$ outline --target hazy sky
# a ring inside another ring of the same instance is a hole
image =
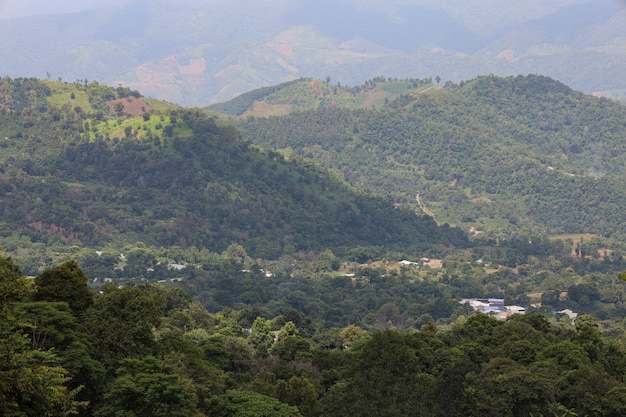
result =
[[[93,8],[113,6],[128,2],[130,0],[0,0],[0,18],[4,19],[34,15],[43,14],[47,14],[75,12]]]

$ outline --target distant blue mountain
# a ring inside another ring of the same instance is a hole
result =
[[[354,85],[380,75],[402,78],[440,77],[456,82],[484,74],[509,75],[536,73],[550,76],[587,93],[598,91],[613,97],[626,97],[626,60],[622,47],[626,30],[625,3],[615,0],[598,0],[583,2],[563,0],[543,4],[538,0],[528,1],[528,5],[515,4],[515,17],[507,16],[508,1],[491,1],[493,11],[487,0],[468,0],[461,13],[454,13],[454,2],[444,0],[429,7],[392,0],[384,4],[359,4],[353,0],[295,0],[276,2],[255,2],[247,0],[180,1],[166,0],[155,1],[135,0],[125,5],[62,15],[37,16],[3,21],[0,27],[0,75],[62,78],[69,81],[86,78],[114,85],[123,84],[149,95],[186,105],[203,106],[222,101],[251,90],[303,77],[322,78],[329,76],[337,82]],[[490,21],[495,29],[484,30]]]
[[[454,20],[443,11],[416,5],[405,5],[399,6],[396,13],[402,19],[394,19],[390,16],[371,9],[361,10],[344,1],[323,0],[314,2],[301,2],[297,10],[286,15],[284,19],[292,24],[304,24],[313,25],[320,33],[340,42],[357,37],[365,38],[384,47],[406,53],[413,53],[427,48],[438,47],[470,53],[475,52],[480,49],[485,40],[480,36]]]

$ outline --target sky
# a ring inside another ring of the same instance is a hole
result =
[[[0,0],[0,19],[8,19],[33,15],[66,13],[77,12],[94,8],[114,6],[126,3],[130,0]]]
[[[0,19],[9,19],[37,15],[58,14],[78,12],[91,9],[117,6],[137,0],[0,0]],[[220,2],[225,0],[159,0],[171,3],[198,3],[203,4]]]

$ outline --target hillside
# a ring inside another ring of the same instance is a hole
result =
[[[317,417],[371,416],[374,409],[379,417],[417,416],[586,416],[611,417],[624,415],[626,400],[623,301],[618,324],[603,332],[603,322],[590,315],[580,315],[574,324],[564,313],[558,323],[551,313],[512,314],[505,322],[445,298],[445,288],[461,279],[452,279],[439,292],[434,280],[411,279],[397,274],[371,276],[371,281],[353,285],[349,279],[295,280],[299,289],[306,283],[331,300],[333,319],[346,320],[338,302],[354,311],[358,307],[371,311],[359,322],[348,316],[349,324],[328,328],[316,314],[320,309],[317,299],[303,299],[287,277],[279,289],[294,307],[282,307],[277,314],[269,314],[259,306],[210,312],[181,289],[154,285],[107,285],[99,291],[90,291],[87,277],[74,260],[64,262],[27,281],[21,276],[20,267],[9,258],[0,257],[2,307],[0,311],[0,372],[1,390],[0,413],[4,416],[74,416],[203,417],[224,416]],[[246,288],[259,288],[246,294],[224,285],[238,296],[268,293],[261,275],[248,278]],[[600,296],[597,284],[576,291],[581,299]],[[454,322],[436,321],[426,311],[448,314]],[[396,297],[378,308],[381,293],[390,292]],[[407,295],[420,300],[402,305],[398,299]],[[313,307],[312,315],[302,313],[301,308]],[[354,290],[365,296],[358,300],[352,298]]]
[[[589,232],[622,237],[626,231],[626,218],[622,209],[626,205],[625,158],[623,144],[626,140],[626,109],[618,103],[585,95],[549,78],[540,76],[495,77],[490,75],[457,85],[451,84],[430,94],[405,94],[376,109],[357,109],[337,103],[330,107],[320,107],[283,116],[242,118],[239,124],[248,139],[254,143],[309,158],[332,169],[353,185],[373,190],[378,194],[393,198],[398,203],[421,210],[416,199],[417,193],[423,207],[433,213],[436,220],[496,236],[522,231],[546,234]]]
[[[185,105],[203,106],[225,101],[248,91],[302,78],[326,79],[329,75],[334,83],[357,85],[381,74],[395,78],[425,78],[441,76],[443,80],[457,82],[484,74],[508,75],[534,73],[549,75],[587,93],[598,92],[611,97],[624,97],[626,82],[624,71],[624,6],[616,0],[567,0],[514,2],[501,0],[433,1],[424,0],[375,2],[286,0],[252,2],[248,0],[206,1],[125,1],[118,1],[102,8],[83,6],[75,13],[50,14],[50,7],[41,6],[33,16],[2,20],[0,52],[4,58],[0,63],[0,74],[14,77],[31,76],[56,80],[96,79],[112,86],[124,85],[151,96]]]
[[[440,88],[440,85],[434,83],[432,79],[389,79],[379,76],[353,87],[346,87],[330,84],[330,79],[323,81],[312,79],[301,79],[279,84],[275,86],[261,88],[243,94],[223,103],[215,104],[205,108],[211,112],[237,116],[253,116],[260,117],[285,115],[293,112],[316,109],[323,107],[334,106],[351,109],[380,107],[404,95],[416,95],[430,93]]]
[[[138,241],[150,246],[170,246],[206,248],[213,251],[224,251],[231,243],[240,243],[254,257],[275,258],[286,252],[331,248],[339,250],[357,246],[384,246],[417,254],[438,245],[465,245],[468,239],[458,230],[438,228],[431,218],[415,216],[410,210],[394,208],[391,201],[354,191],[328,173],[296,158],[286,158],[275,152],[258,149],[241,140],[235,129],[218,126],[201,112],[144,100],[137,92],[121,88],[115,89],[97,84],[68,84],[43,82],[32,79],[3,80],[0,86],[3,100],[0,112],[0,190],[1,235],[14,248],[23,236],[33,242],[74,244],[94,247],[106,244],[119,247]],[[139,117],[126,112],[127,107],[139,110]],[[67,102],[61,105],[61,95]]]

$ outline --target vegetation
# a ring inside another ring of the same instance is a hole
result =
[[[0,256],[0,414],[10,416],[299,416],[380,415],[615,416],[624,414],[626,362],[626,262],[619,207],[623,162],[616,144],[622,137],[623,110],[614,103],[582,96],[547,78],[534,77],[504,78],[488,77],[409,95],[400,92],[409,84],[381,79],[352,90],[386,89],[399,97],[377,109],[329,107],[266,119],[252,118],[241,121],[241,127],[287,152],[258,148],[244,140],[234,128],[222,126],[199,110],[151,104],[134,91],[84,82],[69,84],[5,78],[0,86],[0,199],[0,237],[7,256]],[[527,313],[498,320],[458,302],[464,298],[502,297],[505,304],[523,307]],[[584,194],[571,218],[529,204],[572,204],[577,190]],[[479,208],[458,223],[488,230],[469,236],[441,220],[467,216],[468,201]],[[591,151],[600,156],[612,195],[584,167],[594,160]],[[434,210],[437,219],[415,214],[413,180],[419,185],[419,211]],[[300,83],[273,90],[271,101],[291,95]],[[297,155],[315,157],[336,169],[334,175]],[[360,190],[370,185],[388,193],[384,199]],[[561,191],[564,181],[580,181],[579,187]],[[561,116],[564,101],[575,118]],[[541,129],[535,117],[556,128]],[[539,231],[571,232],[550,237]],[[540,90],[548,101],[535,104]]]
[[[626,230],[626,220],[621,209],[626,203],[624,154],[621,145],[624,141],[626,109],[618,103],[581,94],[552,79],[535,75],[504,78],[488,76],[457,85],[452,84],[428,94],[405,94],[379,109],[355,109],[339,105],[297,112],[285,116],[242,118],[238,124],[247,139],[258,145],[283,150],[288,154],[306,157],[331,169],[354,186],[392,197],[396,203],[434,214],[435,219],[501,239],[520,232],[536,234],[593,233],[621,238]]]
[[[269,87],[260,88],[236,97],[229,101],[212,105],[206,108],[210,111],[235,116],[251,116],[262,117],[272,115],[277,115],[332,106],[355,109],[362,108],[380,107],[405,95],[416,94],[425,94],[436,88],[430,79],[407,79],[403,80],[395,79],[389,79],[379,76],[367,81],[361,85],[353,87],[335,85],[317,80],[309,79],[301,79],[288,82]]]
[[[179,289],[150,285],[105,286],[84,311],[72,310],[63,296],[37,301],[39,292],[52,285],[65,285],[52,276],[80,274],[75,263],[63,264],[32,279],[22,278],[19,267],[10,258],[0,257],[0,294],[2,301],[0,336],[0,411],[7,416],[68,416],[74,414],[89,416],[310,416],[371,415],[371,409],[383,416],[505,415],[509,416],[620,415],[625,411],[626,342],[623,326],[617,336],[603,336],[598,321],[588,314],[578,318],[575,324],[550,322],[541,314],[515,315],[503,322],[477,312],[442,330],[430,320],[419,329],[401,333],[394,328],[366,330],[353,324],[339,328],[318,327],[315,321],[289,309],[271,320],[250,309],[209,312]],[[74,282],[71,287],[84,293],[87,284]]]
[[[298,159],[287,159],[275,152],[257,149],[242,141],[232,128],[221,128],[199,111],[177,109],[165,114],[144,113],[135,117],[128,113],[121,115],[110,103],[136,96],[133,92],[93,84],[72,86],[86,94],[98,93],[97,99],[90,100],[92,108],[80,110],[64,105],[60,108],[48,105],[47,98],[52,91],[47,84],[34,80],[4,80],[7,105],[0,114],[4,144],[0,151],[0,184],[5,193],[0,199],[3,237],[17,239],[24,235],[33,243],[51,244],[57,241],[94,246],[114,243],[117,247],[140,241],[152,246],[198,247],[222,252],[233,242],[241,244],[255,257],[277,258],[286,251],[334,249],[340,251],[350,247],[383,245],[416,254],[441,246],[467,246],[467,239],[462,232],[451,228],[440,228],[428,217],[416,215],[408,210],[394,208],[390,201],[352,190],[326,172]],[[11,251],[21,245],[4,244]],[[29,98],[15,102],[13,96]]]

